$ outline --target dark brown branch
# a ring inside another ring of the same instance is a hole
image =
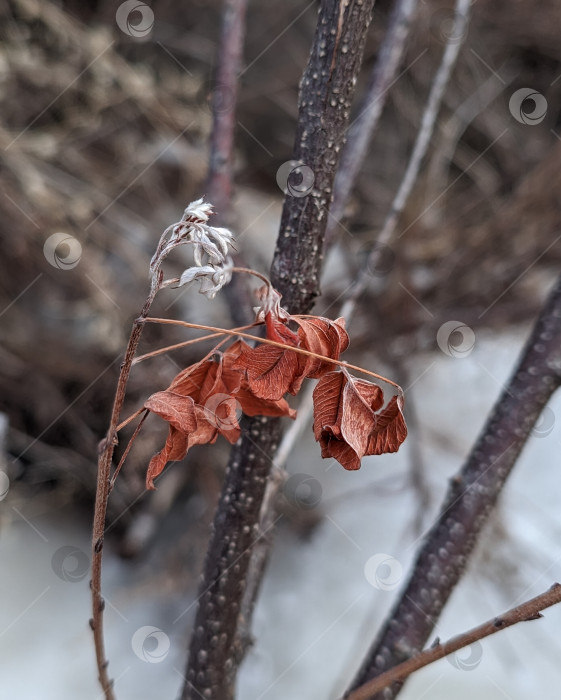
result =
[[[413,657],[383,673],[376,678],[368,682],[347,696],[347,700],[372,700],[376,694],[397,681],[403,681],[414,672],[446,656],[475,643],[484,638],[518,623],[542,618],[541,611],[561,602],[561,584],[555,583],[549,590],[491,620],[481,625],[455,637],[442,644],[437,641],[434,645]]]
[[[311,56],[302,80],[299,101],[299,118],[293,159],[304,163],[314,176],[313,188],[302,196],[288,196],[285,203],[272,269],[272,282],[283,296],[283,305],[292,313],[308,313],[319,292],[319,282],[328,209],[341,146],[348,123],[350,107],[374,0],[350,0],[346,5],[336,0],[324,0],[321,5]],[[238,633],[240,622],[239,615],[252,548],[258,536],[259,515],[272,460],[282,431],[278,419],[252,418],[244,423],[244,438],[234,447],[227,469],[206,561],[190,649],[182,700],[232,700],[238,667],[244,652]]]
[[[371,649],[352,685],[354,689],[417,653],[424,646],[443,608],[463,573],[478,536],[497,500],[502,488],[544,407],[561,383],[561,277],[543,308],[521,357],[517,368],[500,397],[464,466],[452,480],[440,514],[418,553],[409,581]],[[383,699],[395,698],[402,684],[396,682],[390,691],[386,689]]]

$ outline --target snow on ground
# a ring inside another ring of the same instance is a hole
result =
[[[356,669],[378,627],[394,601],[416,549],[443,497],[448,478],[457,471],[513,366],[528,329],[494,336],[478,334],[476,347],[468,357],[453,358],[441,353],[416,357],[410,367],[412,383],[406,398],[414,401],[419,415],[425,473],[431,496],[430,512],[423,514],[421,531],[415,531],[416,498],[408,480],[407,443],[399,454],[365,459],[359,472],[345,472],[337,463],[321,460],[314,439],[302,441],[288,466],[290,472],[303,475],[301,488],[317,496],[324,518],[309,541],[301,541],[289,528],[280,527],[254,622],[256,642],[239,677],[239,697],[245,700],[327,700],[337,698]],[[16,697],[20,700],[98,700],[90,629],[87,559],[89,533],[84,523],[70,519],[66,513],[40,513],[33,503],[16,503],[8,497],[0,506],[2,516],[0,606],[1,697]],[[558,457],[561,440],[561,399],[558,395],[546,411],[538,430],[529,442],[503,494],[498,513],[486,531],[468,573],[455,592],[434,634],[445,640],[541,592],[561,576]],[[134,567],[105,553],[105,577],[107,644],[118,700],[178,697],[187,639],[186,628],[194,613],[188,602],[171,599],[169,594],[141,593]],[[561,606],[548,610],[542,620],[518,625],[417,673],[402,692],[402,700],[497,699],[522,700],[536,695],[544,700],[558,698]]]

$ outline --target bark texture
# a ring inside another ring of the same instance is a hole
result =
[[[308,313],[319,293],[319,283],[327,218],[340,151],[348,123],[351,102],[373,8],[374,0],[339,2],[335,0],[324,0],[321,4],[316,32],[308,65],[302,79],[299,102],[299,116],[293,160],[301,162],[305,169],[287,167],[287,193],[271,275],[273,283],[283,297],[283,305],[292,313]],[[243,656],[243,649],[238,632],[240,624],[239,614],[252,550],[259,535],[258,524],[266,482],[281,433],[281,425],[278,419],[256,417],[245,421],[242,441],[234,447],[228,465],[205,564],[182,696],[182,700],[231,700],[234,696],[237,670]],[[308,187],[310,172],[314,183]]]
[[[350,689],[354,690],[386,670],[408,659],[424,647],[446,603],[462,575],[475,543],[543,409],[561,382],[561,277],[557,282],[538,319],[516,369],[493,409],[484,428],[464,466],[451,481],[447,495],[436,522],[426,537],[417,556],[409,581],[366,658]],[[402,684],[395,683],[375,696],[376,700],[389,700],[397,696]]]

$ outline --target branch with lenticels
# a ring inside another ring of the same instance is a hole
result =
[[[518,623],[542,618],[541,611],[561,602],[561,587],[560,583],[555,583],[545,592],[493,619],[443,643],[436,639],[432,646],[406,661],[392,668],[361,686],[347,696],[346,700],[373,700],[378,693],[396,681],[403,681],[414,672],[461,649],[474,644],[484,638]]]
[[[350,697],[357,688],[417,654],[426,643],[445,605],[464,571],[467,561],[508,477],[544,408],[561,383],[561,276],[554,287],[540,314],[515,371],[502,392],[464,466],[452,479],[438,518],[426,537],[417,555],[409,580],[369,652],[349,690]],[[397,681],[376,696],[376,700],[390,700],[399,694],[403,681]]]
[[[336,0],[324,0],[321,4],[310,58],[302,79],[299,100],[299,115],[293,158],[286,166],[286,197],[272,269],[271,282],[283,296],[283,305],[292,315],[309,313],[318,294],[327,216],[340,151],[348,124],[351,103],[375,0],[350,0],[344,4]],[[232,700],[238,668],[245,650],[239,635],[241,606],[252,549],[258,538],[258,524],[265,488],[281,433],[279,419],[256,417],[243,423],[244,437],[233,449],[227,468],[205,563],[181,700]]]

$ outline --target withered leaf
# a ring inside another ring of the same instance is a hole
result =
[[[339,461],[345,469],[352,470],[360,469],[362,456],[396,451],[406,437],[406,428],[401,411],[402,403],[395,396],[383,411],[377,413],[383,404],[383,392],[377,385],[354,378],[344,370],[325,373],[319,381],[314,391],[314,434],[321,447],[323,457],[333,457]]]
[[[264,416],[287,416],[294,419],[296,415],[296,410],[291,409],[287,402],[284,398],[274,399],[266,399],[255,395],[251,388],[243,370],[234,368],[236,361],[245,349],[252,350],[244,341],[238,340],[229,347],[223,354],[223,375],[227,376],[230,372],[238,374],[243,377],[240,386],[232,395],[234,399],[238,402],[243,413],[249,416],[263,415]]]
[[[173,427],[170,427],[164,447],[156,454],[151,459],[147,470],[146,479],[146,488],[150,490],[155,489],[154,480],[164,469],[168,461],[175,461],[183,459],[187,453],[189,447],[187,435]]]
[[[243,343],[239,355],[233,364],[234,368],[245,370],[248,386],[255,397],[267,400],[278,401],[290,390],[295,379],[299,372],[300,366],[297,353],[270,345],[261,345],[252,349],[247,343]]]
[[[384,409],[377,414],[377,419],[376,432],[371,433],[366,454],[371,455],[376,455],[393,452],[396,452],[407,436],[407,427],[402,412],[404,402],[402,396],[393,396]]]
[[[349,344],[349,338],[345,328],[345,322],[343,318],[333,320],[322,317],[313,317],[301,318],[295,317],[294,319],[299,326],[298,333],[300,340],[300,347],[309,351],[338,360],[341,353],[345,351]],[[328,371],[334,370],[335,366],[331,363],[309,357],[303,357],[306,363],[302,370],[303,376],[311,378],[318,378]]]
[[[188,433],[196,430],[197,426],[195,411],[195,403],[192,397],[179,394],[170,390],[155,393],[148,398],[144,404],[144,408],[148,409],[152,412],[160,416],[172,426],[183,432]]]

